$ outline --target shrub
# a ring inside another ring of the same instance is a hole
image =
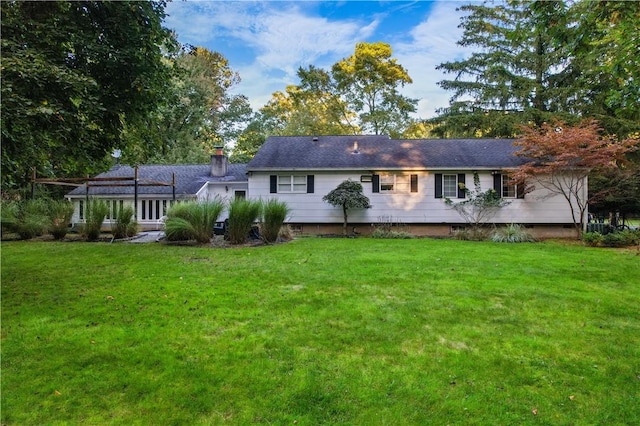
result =
[[[109,211],[109,206],[104,200],[96,199],[91,199],[86,203],[85,214],[85,223],[80,226],[80,234],[89,241],[94,241],[98,239],[100,235],[102,225]]]
[[[49,224],[48,203],[43,200],[28,200],[24,201],[11,201],[3,203],[2,208],[2,233],[10,232],[17,234],[22,239],[30,239],[44,234],[47,230]]]
[[[134,210],[132,206],[125,206],[119,208],[117,212],[116,221],[112,228],[112,234],[115,239],[120,239],[132,237],[136,235],[138,230],[138,225],[134,218]]]
[[[270,199],[262,204],[262,210],[263,216],[261,226],[261,235],[264,241],[269,243],[277,241],[278,237],[279,237],[281,228],[290,210],[286,203],[275,199]]]
[[[388,230],[383,228],[377,227],[371,234],[371,238],[386,239],[412,239],[413,235],[408,232],[402,231],[398,231]]]
[[[7,233],[14,233],[16,229],[16,224],[18,220],[19,212],[19,203],[15,201],[11,201],[1,200],[0,217],[0,231],[3,236]]]
[[[74,208],[71,202],[64,200],[53,200],[49,202],[49,224],[48,228],[49,232],[56,240],[60,240],[65,237],[69,229],[69,225],[71,221],[74,212]]]
[[[461,229],[455,232],[454,238],[458,240],[471,241],[484,241],[488,239],[490,234],[488,229],[484,227],[480,226],[469,226],[471,227]]]
[[[608,247],[625,247],[633,245],[640,243],[640,234],[638,231],[624,230],[625,231],[613,232],[608,234],[603,237],[602,245]]]
[[[601,233],[597,232],[585,232],[587,233],[583,233],[582,238],[583,242],[587,245],[592,247],[596,247],[603,243],[604,237]]]
[[[410,239],[414,236],[409,232],[407,227],[403,223],[394,221],[393,216],[379,216],[378,221],[373,232],[369,235],[373,238],[400,239]]]
[[[186,202],[174,204],[167,213],[167,218],[165,222],[165,232],[166,238],[170,241],[176,241],[195,240],[200,243],[209,243],[212,237],[214,226],[218,218],[224,209],[224,204],[220,199],[203,202]]]
[[[262,204],[260,201],[256,201],[244,199],[235,199],[230,203],[229,210],[228,237],[230,242],[233,244],[241,244],[245,242],[253,225],[260,216],[262,208]]]
[[[502,227],[495,230],[490,239],[494,242],[515,243],[529,242],[533,242],[536,240],[527,232],[526,232],[522,226],[518,224],[510,224],[505,227]]]

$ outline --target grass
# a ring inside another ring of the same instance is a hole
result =
[[[518,245],[425,239],[397,240],[308,238],[273,246],[222,249],[131,244],[10,242],[2,244],[2,424],[293,424],[306,425],[329,424],[640,424],[640,259],[634,250],[598,249],[552,242]]]

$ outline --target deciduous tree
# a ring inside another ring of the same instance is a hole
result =
[[[343,224],[343,235],[347,236],[348,210],[351,209],[365,209],[371,207],[369,198],[364,195],[362,185],[358,182],[353,181],[349,179],[342,182],[338,186],[323,197],[323,201],[324,201],[336,207],[342,207],[344,221]]]
[[[627,161],[625,155],[637,149],[640,140],[631,138],[620,141],[611,136],[604,136],[597,122],[593,120],[587,120],[576,126],[567,126],[564,122],[545,123],[540,128],[531,126],[522,128],[522,135],[514,144],[521,148],[516,154],[529,160],[513,172],[511,177],[517,184],[526,185],[526,191],[530,192],[539,187],[544,189],[547,197],[561,196],[566,200],[571,211],[572,219],[579,238],[585,226],[585,218],[589,203],[601,198],[611,189],[605,188],[598,192],[590,192],[587,187],[589,175],[621,167]]]
[[[2,59],[1,109],[2,153],[2,187],[3,191],[19,189],[29,180],[31,167],[36,167],[39,175],[84,175],[101,169],[109,153],[121,144],[120,135],[124,123],[134,121],[148,113],[165,94],[170,74],[163,57],[162,48],[170,49],[174,42],[171,33],[162,27],[165,3],[148,1],[105,2],[101,1],[42,2],[3,1],[1,5]]]

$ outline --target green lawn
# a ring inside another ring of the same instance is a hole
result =
[[[407,240],[339,239],[308,238],[274,246],[223,249],[131,244],[31,242],[2,243],[2,425],[66,424],[179,425],[233,424],[435,424],[576,424],[640,424],[640,257],[635,250],[597,249],[555,242],[516,245],[424,239]]]

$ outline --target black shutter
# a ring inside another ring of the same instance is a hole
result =
[[[442,198],[443,196],[443,187],[442,189],[443,181],[443,175],[441,174],[435,174],[435,198]]]
[[[314,175],[307,175],[307,193],[314,193]]]
[[[413,174],[410,176],[411,182],[410,192],[418,192],[418,176],[417,174]]]
[[[496,192],[499,198],[503,197],[502,196],[502,174],[496,172],[493,176],[493,188]]]
[[[380,191],[380,176],[376,174],[373,174],[372,177],[372,192],[375,193],[379,193]]]
[[[270,193],[277,193],[277,176],[275,175],[270,175]]]
[[[517,198],[522,199],[526,198],[525,197],[525,184],[523,183],[519,183],[516,187],[517,194]]]
[[[465,184],[465,174],[458,174],[458,198],[464,198],[466,197]]]

